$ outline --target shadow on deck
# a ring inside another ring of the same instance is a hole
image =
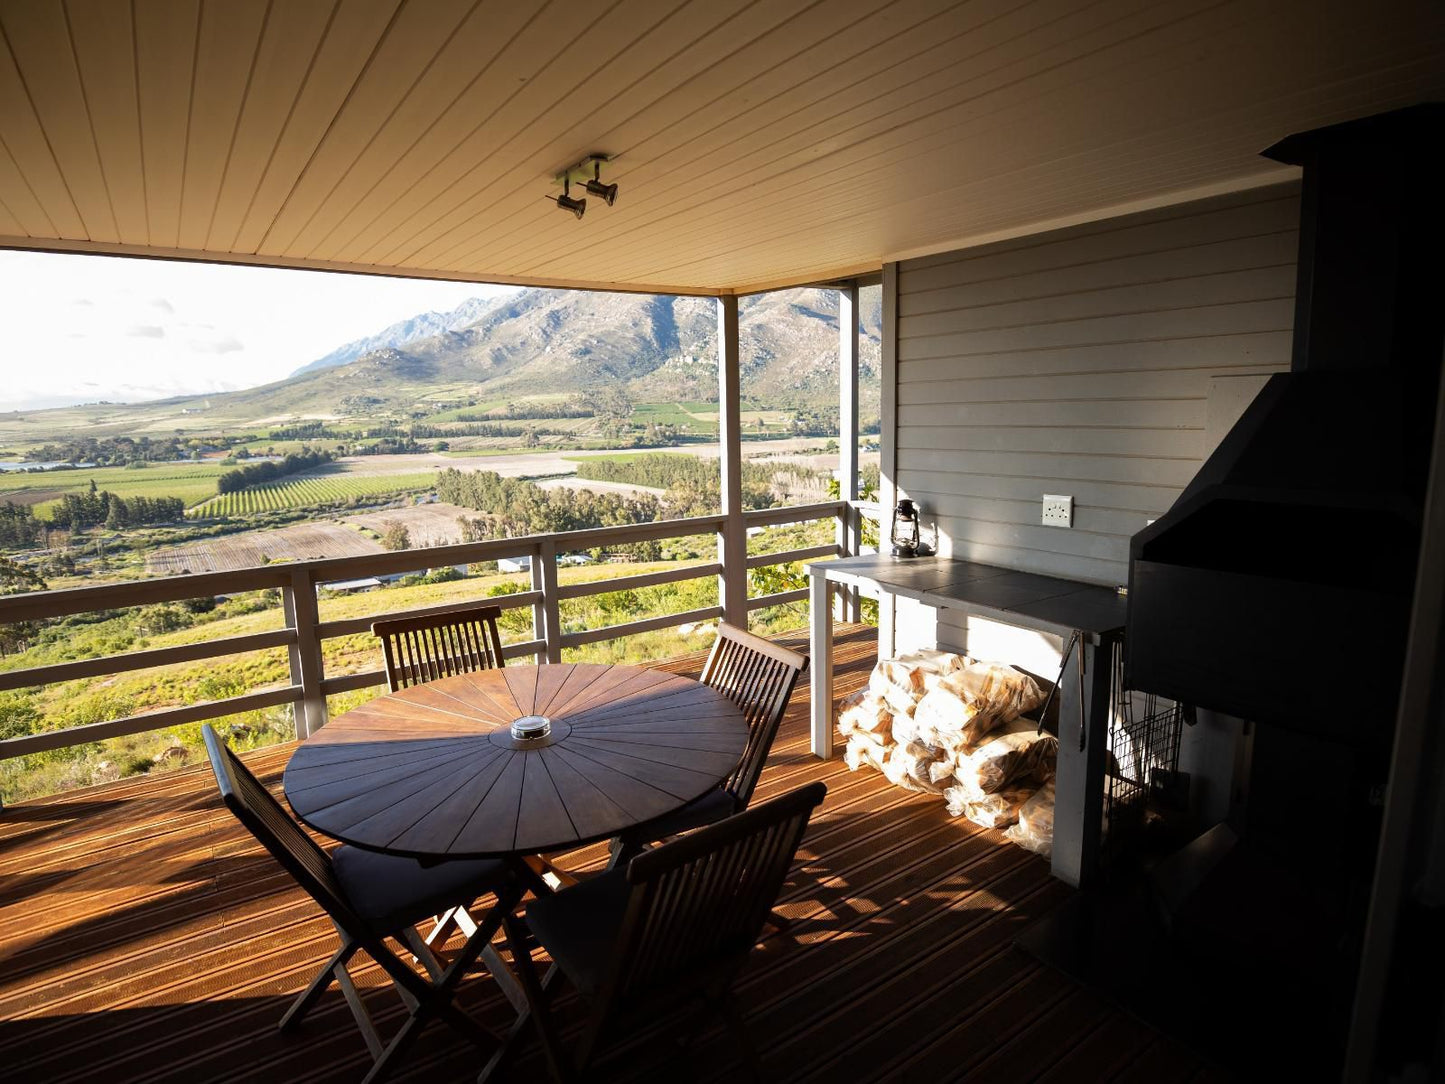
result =
[[[357,1081],[370,1064],[366,1050],[335,987],[296,1034],[282,1038],[275,1027],[284,1009],[335,948],[331,924],[220,807],[205,767],[99,787],[4,809],[0,823],[0,1081]],[[808,752],[807,682],[796,693],[758,792],[762,799],[818,778],[830,786],[778,908],[794,921],[788,937],[772,937],[754,954],[737,990],[769,1080],[1187,1081],[1212,1077],[1189,1053],[1012,947],[1014,936],[1065,898],[1069,890],[1049,876],[1046,862],[947,814],[938,800],[894,789],[876,772],[849,773],[839,760],[820,762]],[[623,1080],[730,1080],[741,1068],[721,1028],[707,1031],[681,1056],[653,1028],[633,1034],[602,1067]],[[479,1067],[474,1049],[436,1025],[425,1034],[398,1080],[471,1080]],[[835,666],[840,697],[866,681],[876,647],[871,628],[839,628]],[[355,972],[384,1036],[402,1019],[402,1006],[370,964]],[[493,1026],[504,1027],[511,1013],[492,982],[483,978],[462,987],[461,1004]],[[277,788],[292,744],[246,755],[263,782]],[[513,1080],[546,1079],[534,1040],[513,1065]],[[562,862],[575,868],[601,865],[602,848],[593,846]],[[666,669],[697,675],[700,655],[672,661]]]

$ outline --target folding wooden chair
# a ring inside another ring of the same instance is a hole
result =
[[[443,612],[376,622],[371,626],[372,632],[381,640],[388,683],[392,691],[462,673],[503,667],[504,659],[498,624],[501,608],[490,604],[472,604]]]
[[[207,751],[224,804],[328,914],[342,943],[326,965],[283,1016],[279,1026],[284,1031],[296,1026],[334,980],[339,985],[375,1062],[364,1080],[370,1084],[393,1069],[401,1056],[431,1020],[443,1020],[490,1053],[498,1039],[451,1004],[455,986],[488,946],[506,914],[518,905],[523,892],[503,862],[492,860],[451,861],[426,868],[413,859],[384,855],[342,845],[331,855],[318,846],[207,724],[203,729]],[[364,949],[390,977],[410,1014],[388,1045],[383,1045],[346,967],[356,951]],[[444,969],[416,929],[416,923],[451,907],[470,903],[491,892],[497,900],[455,959]],[[430,979],[424,979],[384,943],[388,936],[405,944],[424,966]],[[508,973],[496,975],[503,985],[515,982]]]
[[[584,1077],[596,1051],[611,1033],[624,1034],[630,1020],[647,1022],[689,1003],[722,1013],[755,1077],[760,1073],[730,990],[755,943],[791,865],[813,809],[824,800],[826,785],[816,782],[639,855],[624,869],[614,869],[557,894],[528,903],[525,921],[510,913],[503,921],[530,1011],[519,1018],[507,1040],[509,1046],[530,1019],[535,1021],[552,1074],[559,1082]],[[573,983],[585,1004],[587,1022],[572,1059],[563,1050],[546,1005],[560,975]],[[552,957],[553,967],[541,981],[526,946],[528,929]],[[505,1046],[482,1073],[483,1081],[499,1069],[508,1052]]]
[[[719,821],[748,807],[797,681],[808,665],[806,657],[722,622],[703,671],[702,682],[726,695],[742,710],[749,729],[747,743],[737,766],[721,786],[674,812],[626,832],[611,843],[611,866],[619,866],[641,851],[645,844]]]

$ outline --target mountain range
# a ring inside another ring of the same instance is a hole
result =
[[[706,298],[530,289],[499,297],[470,299],[448,313],[424,313],[342,346],[277,383],[209,399],[215,406],[222,397],[269,414],[351,415],[386,408],[412,408],[420,401],[464,394],[480,399],[517,398],[544,393],[581,393],[619,386],[638,402],[716,399],[716,302]],[[812,407],[836,403],[838,359],[837,301],[832,290],[798,289],[743,298],[739,317],[744,398],[773,407]],[[861,317],[860,363],[867,374],[877,373],[882,318],[876,290],[866,292]]]

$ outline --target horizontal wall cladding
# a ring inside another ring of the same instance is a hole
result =
[[[896,473],[900,492],[917,500],[936,523],[943,552],[1021,569],[1110,584],[1126,581],[1129,537],[1168,508],[1212,449],[1206,430],[1211,377],[1282,372],[1289,367],[1298,236],[1299,186],[1290,183],[902,263],[898,267]],[[1070,530],[1040,525],[1040,500],[1045,492],[1074,496],[1074,525]]]

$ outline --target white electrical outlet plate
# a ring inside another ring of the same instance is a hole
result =
[[[1042,500],[1042,524],[1049,526],[1072,527],[1073,507],[1073,496],[1044,494]]]

